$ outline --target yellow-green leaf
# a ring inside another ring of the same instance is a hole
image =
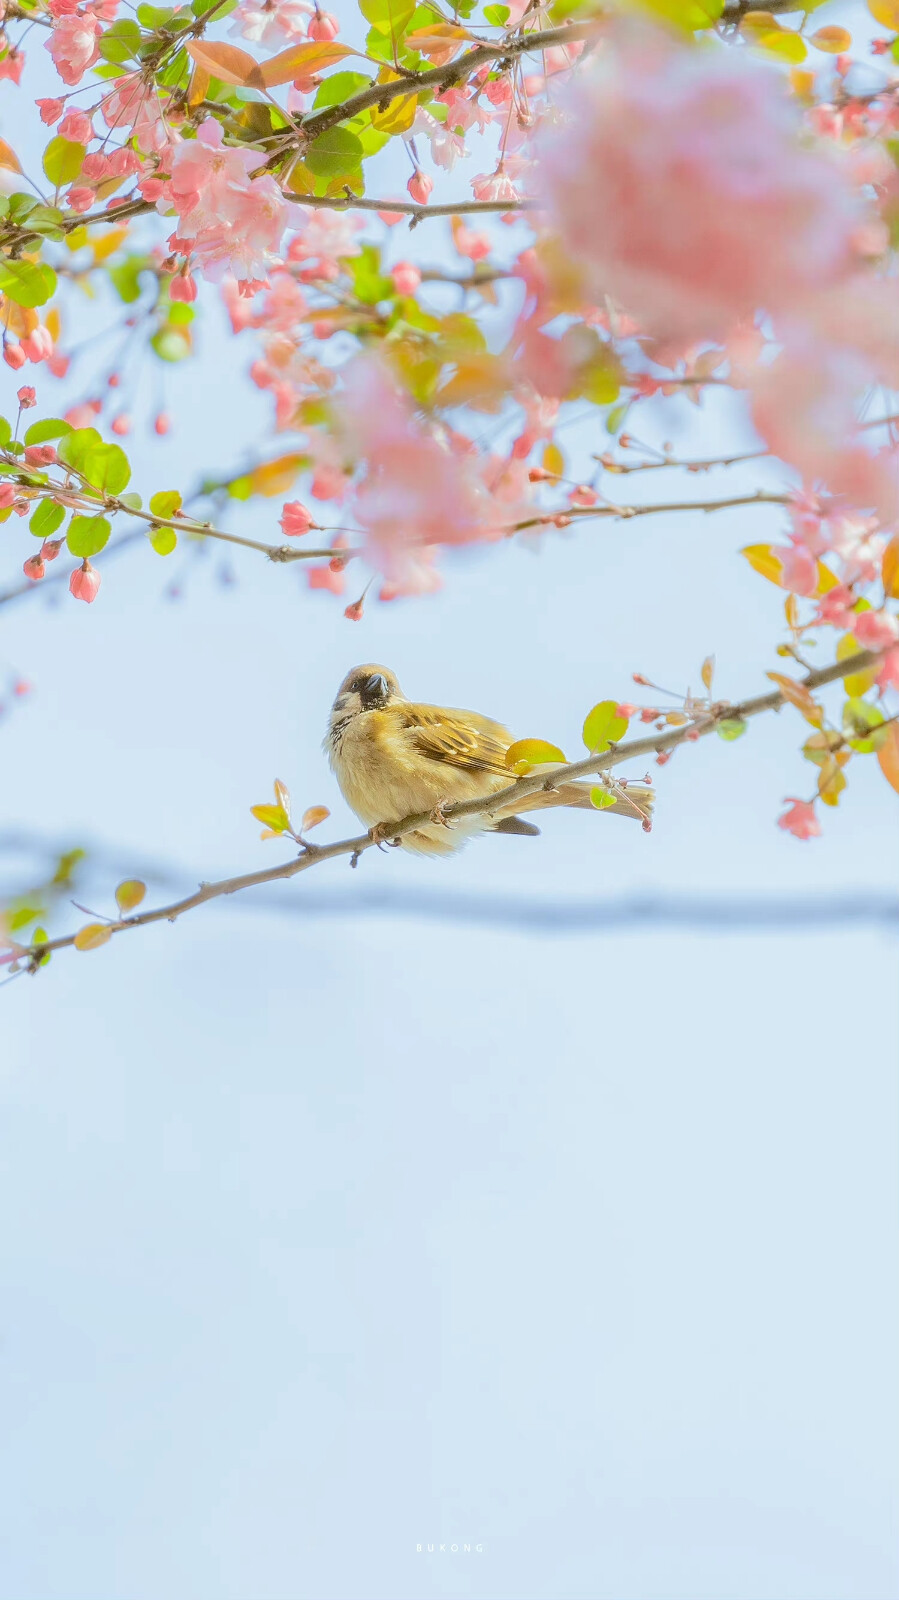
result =
[[[251,814],[268,829],[275,833],[280,833],[289,829],[289,818],[282,806],[266,804],[251,807]]]
[[[583,725],[583,741],[590,752],[602,752],[621,739],[627,731],[628,719],[617,714],[617,702],[608,700],[599,703],[590,711]]]
[[[115,898],[120,911],[124,914],[131,912],[141,903],[146,894],[146,885],[140,880],[125,880],[118,885],[115,891]]]
[[[876,680],[879,669],[879,662],[873,667],[858,673],[848,675],[842,680],[847,694],[850,698],[860,698],[870,689]],[[844,660],[859,653],[862,648],[853,634],[846,634],[838,642],[836,650],[837,660]]]
[[[899,32],[899,0],[868,0],[868,10],[877,22],[892,32]]]
[[[161,556],[166,556],[172,553],[177,545],[177,535],[171,527],[164,526],[156,528],[151,528],[148,535],[151,545],[155,552]]]
[[[517,741],[508,748],[505,755],[505,765],[520,776],[525,774],[534,766],[546,764],[563,764],[567,761],[564,753],[555,745],[541,739],[531,738]]]
[[[774,554],[771,546],[766,544],[760,544],[742,548],[740,552],[747,560],[752,568],[762,576],[778,586],[782,586],[783,568],[780,559]]]
[[[603,809],[611,806],[615,804],[616,796],[611,792],[599,786],[591,788],[590,795],[590,800],[592,805],[598,809]]]

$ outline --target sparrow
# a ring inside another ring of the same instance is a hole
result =
[[[482,832],[534,836],[541,831],[515,813],[566,805],[596,811],[590,800],[591,782],[565,781],[552,791],[540,790],[499,812],[447,819],[442,810],[453,803],[483,797],[507,787],[516,776],[504,762],[513,737],[503,725],[476,712],[408,701],[394,674],[382,665],[370,664],[352,668],[341,684],[331,710],[324,748],[345,800],[378,843],[390,837],[381,825],[420,813],[430,813],[431,822],[400,837],[399,843],[409,851],[442,856],[454,852],[473,834]],[[605,810],[645,822],[653,800],[652,790],[632,785],[627,792],[635,803],[621,797]],[[552,764],[533,771],[554,771]]]

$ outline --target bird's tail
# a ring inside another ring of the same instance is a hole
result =
[[[558,788],[551,791],[540,790],[518,801],[514,808],[515,813],[561,806],[589,809],[594,809],[590,798],[591,790],[597,787],[598,781],[562,781]],[[616,797],[612,805],[601,808],[604,814],[615,814],[632,818],[643,823],[651,822],[654,800],[654,791],[647,786],[628,783],[622,796]],[[547,768],[548,775],[553,768]]]

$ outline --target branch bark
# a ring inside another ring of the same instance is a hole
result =
[[[486,814],[508,807],[549,784],[605,772],[628,761],[650,757],[712,733],[723,720],[744,720],[781,707],[786,701],[779,689],[734,704],[715,703],[702,725],[688,725],[621,744],[604,753],[559,767],[549,781],[544,774],[520,778],[496,793],[444,808],[446,819]],[[355,860],[375,842],[368,833],[321,846],[306,846],[299,858],[270,868],[210,883],[201,883],[196,892],[176,902],[108,923],[112,935],[165,920],[173,922],[186,913],[214,899],[294,876],[326,861],[347,855]],[[810,691],[864,670],[882,658],[879,652],[864,650],[822,669],[814,670],[798,681]],[[73,946],[75,933],[17,950],[17,959],[30,962],[34,970],[44,954]],[[389,823],[383,830],[385,837],[398,838],[430,822],[430,813],[422,813]]]

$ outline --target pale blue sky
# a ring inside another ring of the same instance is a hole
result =
[[[584,813],[548,816],[541,839],[481,841],[448,863],[369,853],[353,875],[342,861],[278,889],[296,915],[217,905],[54,963],[3,990],[0,1282],[0,1600],[424,1600],[897,1600],[896,937],[874,928],[766,935],[677,932],[555,937],[372,915],[353,919],[353,898],[370,884],[597,901],[637,890],[761,895],[899,891],[894,797],[871,762],[861,764],[821,840],[799,845],[774,826],[782,796],[809,789],[797,713],[760,719],[735,746],[704,739],[661,771],[654,833]],[[3,653],[36,687],[2,726],[2,827],[172,862],[185,884],[279,860],[247,812],[281,776],[300,804],[329,804],[331,837],[354,829],[319,749],[329,702],[355,659],[387,661],[412,696],[475,707],[576,753],[582,714],[597,698],[625,695],[633,669],[684,687],[714,650],[723,695],[759,692],[780,634],[781,597],[744,568],[739,546],[778,532],[776,510],[592,527],[451,559],[440,597],[372,608],[357,627],[292,572],[237,553],[232,588],[217,583],[218,549],[190,571],[179,603],[162,594],[179,561],[140,550],[108,566],[96,605],[34,600],[0,611]],[[220,333],[211,309],[196,364],[165,375],[177,428],[168,442],[134,436],[137,488],[188,486],[198,472],[230,464],[268,429],[268,404],[243,377],[251,351]],[[644,432],[701,451],[742,436],[722,413],[647,409]],[[279,501],[236,511],[229,527],[274,539]],[[341,897],[343,917],[302,916],[306,888]],[[21,563],[19,523],[6,525],[4,581]],[[439,1541],[482,1543],[481,1554],[416,1552]],[[692,484],[706,494],[760,480],[728,475]],[[95,873],[88,903],[106,908],[113,884]]]

